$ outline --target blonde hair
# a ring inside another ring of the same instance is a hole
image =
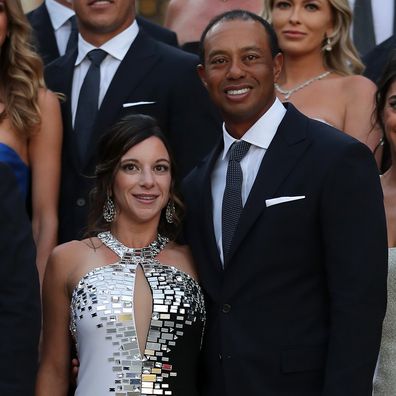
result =
[[[1,48],[0,63],[0,79],[2,99],[5,107],[2,113],[0,113],[0,122],[7,118],[9,119],[12,127],[19,133],[26,137],[30,136],[41,122],[41,117],[38,99],[38,93],[40,88],[44,88],[45,84],[43,74],[43,64],[40,57],[34,50],[32,45],[31,28],[25,16],[21,5],[20,0],[12,0],[4,2],[8,23],[8,29],[7,36]]]
[[[347,0],[328,0],[331,8],[333,19],[333,33],[329,38],[331,43],[332,49],[331,51],[323,51],[324,55],[324,63],[327,68],[335,71],[343,75],[361,74],[364,70],[364,66],[352,41],[350,33],[350,29],[352,21],[352,11]],[[274,4],[274,0],[264,0],[264,8],[263,17],[271,22],[272,10]],[[323,43],[323,48],[326,44],[326,37]]]

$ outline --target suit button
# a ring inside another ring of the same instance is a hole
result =
[[[78,198],[76,202],[77,206],[82,207],[86,205],[86,200],[83,198]]]
[[[222,312],[225,313],[229,313],[231,310],[231,305],[229,304],[224,304],[222,308]]]

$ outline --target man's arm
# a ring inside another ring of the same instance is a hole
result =
[[[371,384],[380,344],[382,325],[386,307],[387,247],[386,226],[382,193],[378,173],[374,159],[368,149],[359,143],[351,143],[341,154],[327,177],[322,198],[321,217],[327,279],[330,303],[330,332],[324,391],[322,396],[369,396],[372,392]]]

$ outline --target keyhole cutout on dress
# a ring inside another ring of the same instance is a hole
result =
[[[148,281],[144,273],[142,266],[138,264],[136,267],[136,271],[133,301],[136,334],[141,357],[144,357],[144,353],[146,348],[147,339],[150,328],[153,308],[153,300],[152,291]]]

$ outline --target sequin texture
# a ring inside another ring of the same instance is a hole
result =
[[[171,378],[178,376],[183,367],[177,367],[172,360],[172,351],[188,329],[198,325],[202,337],[205,318],[205,309],[202,291],[198,283],[187,274],[173,267],[164,265],[154,258],[138,257],[131,250],[120,245],[108,232],[101,236],[103,242],[120,256],[121,260],[117,263],[95,268],[83,277],[73,291],[71,303],[71,317],[70,330],[75,340],[78,352],[94,360],[95,356],[89,343],[96,342],[106,356],[112,378],[104,394],[119,396],[162,395],[174,395]],[[136,277],[137,266],[142,268],[152,293],[152,315],[143,357],[140,352],[135,324],[133,295]],[[84,342],[79,338],[84,333]]]

